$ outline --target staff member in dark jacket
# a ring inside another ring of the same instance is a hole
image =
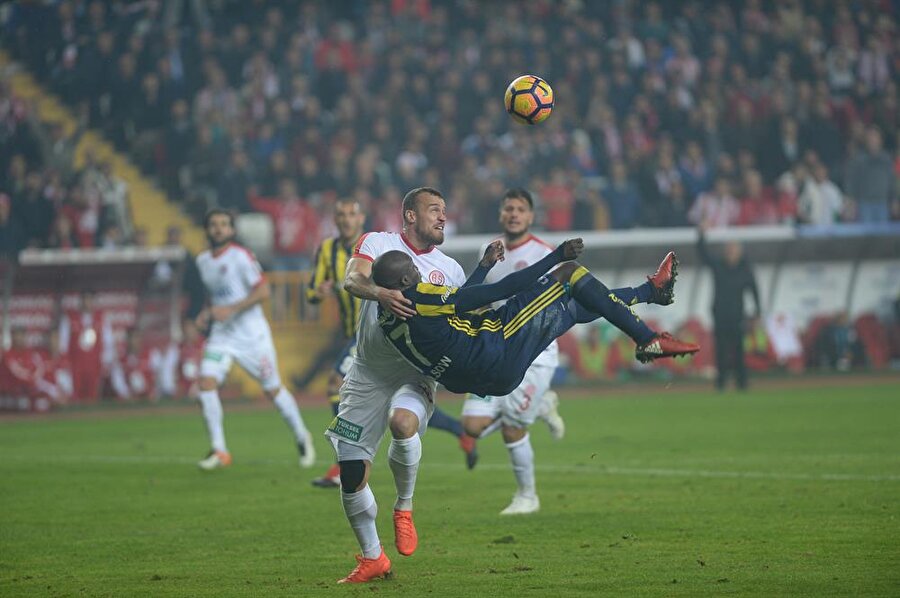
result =
[[[745,328],[745,314],[744,297],[747,290],[751,291],[755,307],[754,319],[760,316],[760,304],[756,280],[751,266],[743,254],[742,246],[734,241],[727,243],[721,256],[711,253],[706,242],[704,227],[699,228],[698,249],[700,258],[712,271],[714,283],[714,296],[712,308],[714,328],[717,374],[716,385],[719,390],[724,390],[730,372],[734,372],[738,389],[747,389],[747,374],[744,359],[743,343]]]

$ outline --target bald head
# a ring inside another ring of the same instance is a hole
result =
[[[381,255],[374,261],[372,269],[372,280],[379,286],[389,289],[403,290],[415,285],[420,279],[420,275],[410,256],[404,252],[396,250],[392,250]]]

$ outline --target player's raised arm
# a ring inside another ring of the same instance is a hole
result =
[[[372,279],[372,262],[365,258],[353,257],[348,262],[344,283],[344,289],[354,296],[363,299],[379,302],[383,307],[402,319],[406,319],[417,315],[410,300],[403,296],[401,291],[387,289],[376,285]]]
[[[524,269],[509,275],[497,283],[485,285],[475,285],[459,289],[454,295],[454,302],[457,313],[473,310],[499,300],[505,299],[526,289],[538,279],[559,263],[577,258],[583,250],[583,241],[579,238],[565,241],[552,252],[534,264]]]
[[[474,285],[483,283],[487,274],[496,263],[505,259],[505,248],[502,241],[498,239],[489,244],[486,248],[484,255],[475,269],[465,282],[461,288],[465,288]]]

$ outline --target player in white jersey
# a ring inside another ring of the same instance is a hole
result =
[[[266,396],[272,400],[293,433],[300,456],[300,466],[311,467],[316,459],[312,439],[304,424],[294,397],[281,383],[271,331],[260,304],[270,296],[270,289],[259,264],[251,252],[234,242],[234,216],[226,210],[214,209],[207,213],[204,224],[210,248],[197,256],[196,263],[209,298],[210,307],[203,310],[196,318],[197,328],[204,330],[212,323],[200,368],[199,397],[211,444],[210,454],[198,463],[200,468],[208,470],[228,466],[232,460],[225,441],[223,423],[223,410],[217,390],[235,361],[259,382]]]
[[[558,346],[555,340],[530,366],[521,385],[509,395],[501,397],[469,395],[463,407],[463,424],[469,434],[481,438],[500,426],[518,486],[512,502],[501,514],[522,514],[536,512],[539,508],[539,501],[535,491],[534,460],[528,429],[538,416],[546,421],[554,438],[561,439],[564,433],[564,423],[557,410],[558,398],[549,387],[558,364]],[[552,247],[529,232],[534,218],[533,199],[526,189],[511,189],[506,192],[500,207],[500,224],[503,231],[502,241],[505,247],[505,260],[499,263],[487,274],[486,282],[493,283],[514,272],[534,264],[553,251]]]
[[[393,516],[396,546],[401,555],[411,555],[417,547],[417,535],[412,518],[412,499],[422,449],[421,440],[434,407],[435,381],[412,367],[386,339],[377,322],[377,305],[404,319],[415,315],[410,302],[398,291],[379,287],[371,281],[372,262],[389,250],[400,250],[411,256],[426,282],[438,285],[463,286],[466,282],[462,266],[435,247],[443,243],[446,208],[443,196],[433,188],[416,188],[404,197],[402,208],[404,233],[368,233],[361,238],[348,265],[343,288],[363,300],[357,335],[357,354],[340,390],[339,411],[326,432],[335,447],[340,468],[342,506],[361,548],[357,567],[341,583],[359,583],[382,577],[390,572],[391,564],[380,543],[375,524],[377,509],[375,498],[367,482],[372,463],[385,431],[390,427],[391,439],[388,456],[397,492]],[[486,258],[491,265],[501,256],[497,243]],[[476,281],[481,281],[488,268],[478,268]]]
[[[558,397],[549,387],[558,363],[558,347],[555,341],[530,365],[520,386],[510,394],[502,397],[469,395],[464,405],[462,421],[467,432],[474,437],[484,437],[499,426],[508,451],[517,486],[512,502],[502,511],[502,515],[530,514],[539,510],[540,505],[535,486],[534,455],[528,431],[529,426],[539,417],[547,422],[554,437],[558,439],[564,435],[564,424],[557,411]],[[510,189],[505,193],[500,206],[500,224],[503,231],[502,241],[505,247],[505,260],[494,267],[486,276],[486,282],[494,283],[514,272],[535,264],[554,249],[529,232],[534,219],[533,198],[526,189]],[[669,253],[659,271],[634,291],[641,302],[670,303],[674,277],[674,254]]]

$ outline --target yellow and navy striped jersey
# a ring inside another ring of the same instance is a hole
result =
[[[319,300],[314,290],[328,280],[334,282],[333,290],[338,303],[344,335],[350,339],[355,335],[358,324],[361,300],[353,296],[342,287],[345,276],[347,263],[352,254],[355,241],[346,245],[341,242],[340,238],[330,238],[323,241],[317,250],[316,254],[314,274],[308,290],[308,300],[316,304]]]
[[[568,299],[565,287],[557,282],[544,279],[497,310],[489,309],[477,312],[457,310],[458,305],[465,307],[464,295],[475,289],[471,287],[461,289],[422,283],[403,291],[404,296],[413,302],[417,315],[405,321],[399,319],[379,306],[379,323],[387,338],[405,358],[421,372],[439,381],[450,391],[502,395],[514,389],[535,357],[559,334],[574,323],[574,319],[559,317]]]

